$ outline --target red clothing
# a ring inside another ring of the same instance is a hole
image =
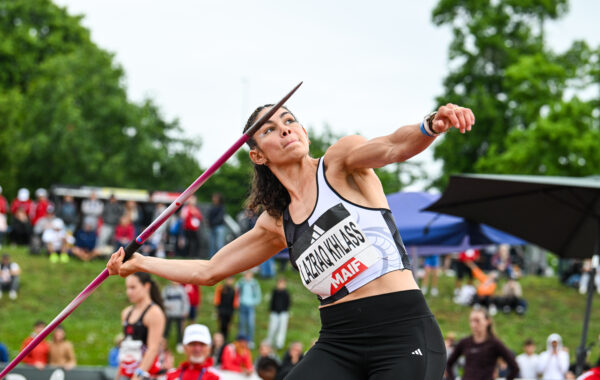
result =
[[[31,365],[35,365],[37,363],[41,363],[47,366],[48,362],[49,352],[49,348],[46,342],[42,340],[28,355],[23,358],[23,363]],[[26,338],[23,342],[21,347],[21,351],[35,338],[31,336]]]
[[[184,284],[184,288],[188,296],[190,306],[198,306],[201,300],[201,293],[197,284]]]
[[[584,373],[579,377],[578,376],[577,380],[600,380],[600,367],[595,367]]]
[[[50,203],[47,199],[43,201],[37,202],[34,207],[33,215],[32,220],[32,225],[35,225],[38,220],[43,217],[47,215],[47,210]]]
[[[184,220],[184,230],[188,230],[195,231],[199,229],[203,216],[200,210],[197,206],[189,204],[185,206],[182,210],[182,217]]]
[[[471,261],[475,261],[479,258],[480,254],[480,251],[476,249],[469,249],[465,251],[464,251],[459,254],[459,261],[464,262]]]
[[[7,202],[5,198],[1,195],[0,196],[0,214],[6,214],[7,210]]]
[[[251,353],[249,349],[245,349],[241,354],[237,352],[234,343],[227,344],[223,350],[221,362],[221,369],[241,373],[244,368],[252,372],[253,368]]]
[[[19,200],[18,198],[17,198],[13,200],[11,207],[11,213],[14,215],[19,208],[23,208],[29,219],[30,216],[31,218],[32,205],[33,205],[31,200],[24,201],[24,202]]]
[[[124,239],[128,241],[132,241],[134,238],[134,227],[131,223],[125,226],[120,225],[116,226],[115,230],[114,237],[117,242],[119,242]]]
[[[178,368],[172,370],[167,373],[167,380],[218,380],[221,378],[211,370],[213,364],[213,360],[210,356],[201,364],[195,364],[187,362],[182,363]],[[201,375],[202,373],[202,377],[198,377]]]

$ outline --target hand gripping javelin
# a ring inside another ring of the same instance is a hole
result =
[[[125,249],[125,255],[123,261],[127,261],[158,228],[185,203],[185,201],[203,185],[208,179],[213,174],[269,119],[293,94],[304,82],[300,82],[274,106],[248,129],[223,155],[202,174],[141,233],[135,240],[130,242]],[[90,294],[94,292],[109,275],[108,269],[104,269],[88,286],[59,313],[52,322],[29,343],[0,373],[0,380],[6,375],[84,301]]]

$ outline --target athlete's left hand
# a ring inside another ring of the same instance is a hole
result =
[[[468,108],[458,106],[454,104],[449,103],[438,108],[437,114],[434,119],[432,124],[433,128],[436,133],[442,133],[446,132],[453,127],[459,129],[461,133],[465,133],[466,131],[470,131],[475,122],[475,117],[472,111]]]

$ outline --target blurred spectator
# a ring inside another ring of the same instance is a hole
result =
[[[431,255],[424,258],[424,265],[425,271],[424,276],[422,280],[422,284],[421,288],[423,292],[423,294],[427,294],[429,286],[429,280],[431,277],[431,296],[438,296],[439,293],[438,288],[438,275],[440,264],[440,255]]]
[[[211,338],[209,330],[206,326],[198,324],[192,324],[185,329],[183,341],[186,360],[176,369],[167,373],[167,380],[218,380],[220,377],[212,371],[213,359],[210,355]]]
[[[448,357],[450,357],[455,348],[457,343],[456,340],[456,334],[452,331],[447,333],[445,338],[444,340],[446,351],[447,358]],[[457,377],[458,373],[458,372],[457,368],[453,368],[453,377]],[[446,371],[445,370],[443,380],[447,380],[449,378]]]
[[[278,363],[279,363],[279,359],[275,353],[274,352],[271,344],[268,340],[264,339],[260,344],[258,350],[258,356],[256,359],[254,364],[255,368],[258,368],[258,365],[261,359],[265,358],[269,358],[274,360]]]
[[[66,252],[66,246],[68,242],[66,231],[62,220],[55,218],[52,222],[51,227],[45,230],[42,235],[42,240],[50,256],[50,263],[64,262],[68,262],[69,258]]]
[[[183,353],[183,346],[182,342],[184,321],[189,312],[189,300],[186,292],[183,286],[176,282],[171,281],[168,285],[163,288],[162,293],[166,318],[166,325],[164,333],[164,336],[168,341],[172,323],[175,325],[177,340],[177,353]]]
[[[84,261],[89,261],[98,256],[101,253],[96,248],[97,235],[91,224],[87,221],[83,223],[83,228],[78,230],[75,234],[75,243],[71,250],[72,254]]]
[[[7,348],[4,344],[0,342],[0,363],[8,363],[10,360],[9,353]]]
[[[516,358],[520,371],[520,378],[524,380],[533,380],[537,379],[538,357],[536,353],[536,347],[534,342],[532,339],[528,339],[524,342],[523,349],[523,353],[519,354]]]
[[[225,240],[226,227],[225,226],[225,208],[223,195],[219,193],[214,193],[211,198],[212,204],[208,213],[208,220],[211,232],[210,239],[210,246],[209,251],[211,257],[224,246]]]
[[[29,221],[30,220],[33,208],[33,204],[29,197],[30,197],[29,189],[24,188],[20,188],[18,191],[17,198],[12,201],[11,207],[11,211],[12,215],[16,215],[17,211],[22,208]]]
[[[265,279],[269,279],[274,277],[275,275],[275,259],[273,256],[268,259],[259,265],[259,271],[261,278]]]
[[[201,211],[196,205],[196,197],[192,195],[187,201],[185,205],[182,209],[181,214],[183,221],[183,229],[186,241],[186,245],[185,256],[196,258],[200,257],[200,224],[203,218]]]
[[[504,313],[509,313],[513,311],[520,315],[524,314],[527,308],[527,302],[523,299],[522,294],[522,290],[521,286],[516,277],[515,272],[512,272],[511,275],[507,281],[503,286],[501,292],[501,296],[498,302]]]
[[[123,333],[118,333],[115,337],[113,341],[114,345],[110,350],[108,356],[108,366],[114,368],[118,367],[119,365],[119,353],[121,342],[123,341],[124,337]]]
[[[590,283],[591,274],[592,270],[592,264],[591,259],[586,259],[583,264],[581,277],[579,283],[579,294],[586,294],[588,290],[588,287]],[[594,279],[594,285],[598,293],[600,294],[600,268],[596,268]]]
[[[186,317],[189,323],[191,324],[195,322],[197,315],[198,308],[200,304],[202,296],[199,286],[196,284],[183,284],[184,288],[188,298],[189,304],[189,312]]]
[[[92,192],[89,199],[83,200],[81,204],[81,211],[83,218],[83,223],[87,222],[91,224],[95,230],[98,226],[99,219],[103,212],[103,203],[97,197],[96,193]]]
[[[252,229],[254,226],[258,217],[253,210],[249,209],[245,209],[239,213],[236,218],[241,230],[242,234]]]
[[[212,337],[211,354],[214,360],[214,365],[220,365],[222,356],[223,350],[225,346],[225,338],[221,332],[215,332]]]
[[[273,291],[271,296],[269,324],[267,341],[279,350],[284,347],[287,330],[289,315],[289,309],[291,305],[290,295],[286,287],[286,282],[284,278],[279,278],[276,287]]]
[[[77,207],[72,196],[66,195],[63,200],[58,209],[57,216],[62,219],[65,224],[67,231],[72,233],[75,231],[78,221],[79,216],[78,214]]]
[[[117,251],[120,246],[125,247],[134,239],[134,227],[129,216],[125,214],[121,216],[119,224],[115,229],[114,236],[115,244],[115,248]]]
[[[102,248],[108,245],[112,245],[115,229],[119,223],[124,212],[124,208],[117,200],[116,195],[111,194],[108,201],[104,206],[102,213],[103,222],[98,235],[98,247]]]
[[[224,370],[228,370],[233,372],[242,373],[249,376],[253,371],[252,356],[248,344],[248,339],[244,334],[239,334],[234,342],[226,345],[223,351],[221,368]]]
[[[254,348],[255,315],[255,308],[260,303],[262,296],[261,288],[257,280],[253,278],[253,273],[249,270],[244,272],[242,279],[237,282],[236,287],[239,293],[240,304],[239,323],[238,331],[249,339],[249,347]]]
[[[136,202],[132,200],[128,200],[125,204],[124,209],[124,214],[128,215],[135,229],[134,233],[138,231],[141,225],[142,214]]]
[[[32,254],[39,254],[44,250],[46,246],[42,239],[43,234],[45,230],[52,229],[52,223],[56,218],[54,205],[48,204],[45,215],[39,218],[37,222],[33,228],[33,232],[30,243],[29,247]]]
[[[19,276],[21,272],[19,265],[15,262],[11,262],[9,254],[2,254],[2,260],[0,266],[0,298],[2,298],[3,292],[7,291],[10,299],[15,300],[17,297],[17,293],[19,286]]]
[[[467,263],[476,261],[480,256],[480,251],[475,249],[469,249],[460,253],[456,262],[456,268],[455,295],[459,292],[459,290],[462,286],[462,280],[465,276],[468,277],[467,283],[472,285],[473,278],[473,274]]]
[[[510,253],[510,246],[507,244],[502,244],[498,246],[498,250],[492,259],[492,265],[501,275],[505,275],[509,278],[511,277],[513,272],[513,268]]]
[[[32,227],[29,221],[25,208],[20,207],[15,210],[12,219],[11,217],[10,232],[10,239],[14,244],[21,245],[27,245],[30,243],[32,234]]]
[[[235,310],[239,308],[239,293],[234,286],[235,277],[227,277],[225,281],[217,285],[214,295],[214,303],[217,308],[217,313],[219,324],[219,331],[223,334],[225,341],[228,341],[228,336],[230,324]]]
[[[472,305],[473,301],[476,296],[476,288],[471,284],[463,284],[457,293],[455,290],[455,295],[452,300],[459,305],[468,306]]]
[[[43,368],[48,364],[48,360],[49,348],[47,343],[42,339],[36,347],[31,350],[29,354],[24,357],[22,361],[23,363],[34,366],[39,369]],[[43,321],[37,321],[34,325],[33,331],[31,335],[24,340],[21,346],[21,351],[41,332],[42,332],[46,325]]]
[[[490,317],[484,309],[476,309],[471,311],[469,319],[469,324],[471,329],[472,335],[465,338],[459,341],[449,358],[446,367],[448,379],[453,380],[454,376],[453,368],[460,356],[464,355],[465,359],[464,370],[462,380],[472,380],[493,379],[498,359],[503,358],[506,362],[509,368],[509,372],[506,377],[507,380],[514,380],[519,372],[519,367],[515,360],[514,356],[494,334],[492,321]]]
[[[47,191],[43,188],[38,188],[35,193],[36,197],[36,201],[33,206],[32,225],[35,226],[38,220],[43,217],[46,216],[48,207],[50,204]]]
[[[59,326],[54,329],[53,338],[49,344],[49,364],[55,366],[62,367],[67,370],[73,369],[76,365],[75,353],[71,342],[66,340],[66,335],[63,326]]]
[[[154,191],[149,191],[148,197],[148,201],[142,204],[140,207],[141,214],[140,219],[140,226],[142,230],[149,226],[153,222],[156,217],[156,212],[157,206],[154,201]],[[154,232],[157,233],[158,231]]]
[[[486,275],[475,263],[471,261],[464,262],[472,271],[474,276],[478,281],[476,296],[473,302],[474,306],[482,306],[487,308],[491,315],[495,315],[497,311],[496,301],[494,297],[494,293],[497,287],[497,275],[495,271],[493,271]]]
[[[0,186],[0,246],[1,248],[3,241],[4,243],[4,236],[6,233],[8,229],[7,217],[6,215],[8,211],[8,204],[6,199],[2,194],[2,186]]]
[[[168,240],[167,234],[168,228],[167,223],[162,223],[156,230],[154,234],[150,236],[149,240],[156,248],[156,257],[162,258],[166,258],[166,244]],[[167,207],[163,204],[157,204],[154,208],[154,213],[151,222],[158,218],[159,216]]]
[[[278,380],[282,378],[279,376],[280,370],[280,366],[277,360],[269,357],[261,357],[257,362],[256,366],[256,371],[259,378],[263,380]]]
[[[186,241],[184,236],[183,227],[183,219],[181,216],[181,210],[179,210],[170,220],[168,225],[167,250],[169,256],[186,256]]]
[[[541,380],[549,380],[564,379],[569,367],[569,355],[567,349],[562,346],[562,339],[559,334],[553,333],[547,339],[547,350],[539,354],[537,371],[541,375]]]
[[[277,375],[283,379],[304,356],[303,351],[303,347],[302,343],[298,342],[292,342],[284,355],[282,359],[281,366],[280,374]]]

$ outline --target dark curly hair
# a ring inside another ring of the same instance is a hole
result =
[[[266,210],[268,214],[276,218],[281,217],[284,211],[289,204],[291,199],[287,190],[266,165],[260,165],[254,164],[254,172],[252,182],[252,188],[249,196],[246,202],[247,207],[258,213],[262,209]],[[250,116],[244,128],[244,133],[253,125],[261,111],[268,107],[272,107],[274,104],[267,104],[257,108]],[[250,149],[257,148],[257,142],[252,136],[247,142]],[[281,107],[285,109],[297,120],[291,111],[286,106]]]

